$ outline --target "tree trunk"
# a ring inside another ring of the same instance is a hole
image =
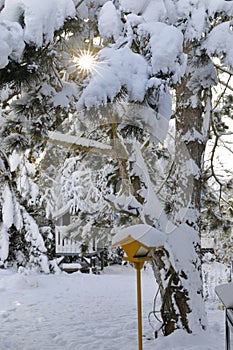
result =
[[[200,252],[200,222],[201,180],[202,163],[206,141],[206,133],[204,129],[204,124],[209,117],[203,105],[206,94],[204,90],[201,90],[193,92],[190,87],[191,73],[188,73],[176,88],[176,104],[177,104],[176,115],[175,161],[171,177],[173,184],[173,192],[171,193],[172,211],[169,218],[172,224],[167,232],[167,245],[164,250],[154,251],[154,270],[155,276],[159,285],[162,302],[161,315],[163,322],[163,331],[164,335],[168,335],[178,329],[185,329],[189,334],[198,329],[205,329],[206,323],[202,291],[201,259]]]
[[[176,126],[176,158],[182,159],[182,152],[184,147],[192,163],[190,167],[196,168],[191,175],[192,177],[189,182],[188,187],[184,189],[190,193],[190,185],[192,188],[190,202],[190,208],[196,211],[196,215],[187,221],[188,224],[194,227],[198,230],[200,230],[200,211],[201,189],[201,177],[202,163],[205,147],[205,141],[203,135],[203,107],[201,101],[201,94],[200,92],[195,95],[196,100],[193,106],[192,100],[193,96],[193,92],[189,90],[188,85],[189,81],[189,77],[186,77],[176,89],[177,103]],[[183,166],[181,162],[181,170]]]

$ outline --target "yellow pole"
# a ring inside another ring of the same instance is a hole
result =
[[[138,350],[142,350],[142,315],[141,296],[141,263],[135,263],[134,265],[137,271],[137,295],[138,313]]]

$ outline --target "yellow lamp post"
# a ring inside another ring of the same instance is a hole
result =
[[[150,254],[153,249],[164,246],[165,236],[162,232],[148,225],[144,224],[137,225],[131,226],[121,230],[113,237],[112,247],[121,246],[127,256],[122,259],[129,261],[133,263],[136,270],[137,276],[137,295],[138,317],[138,350],[142,350],[142,317],[141,294],[141,270],[145,262],[153,259]]]

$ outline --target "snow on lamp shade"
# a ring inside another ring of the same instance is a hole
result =
[[[132,259],[136,257],[146,257],[153,248],[160,247],[164,246],[165,240],[165,235],[160,231],[148,225],[144,224],[137,225],[131,226],[118,231],[118,232],[114,237],[112,243],[113,247],[120,246],[124,249],[129,259]]]
[[[233,283],[229,283],[225,284],[219,285],[215,287],[215,291],[219,298],[222,302],[226,308],[233,308]]]

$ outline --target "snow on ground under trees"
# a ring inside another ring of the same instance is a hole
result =
[[[118,266],[106,267],[103,273],[99,275],[75,273],[71,274],[64,273],[53,275],[17,273],[10,270],[0,270],[0,318],[1,322],[0,343],[0,350],[113,350],[123,349],[130,350],[137,350],[137,319],[136,296],[136,280],[135,271],[131,266]],[[143,346],[144,350],[158,349],[163,350],[218,350],[224,348],[224,311],[220,309],[221,304],[217,301],[207,302],[206,306],[209,324],[208,331],[198,334],[189,335],[182,331],[178,331],[166,338],[160,335],[158,339],[154,339],[153,330],[148,321],[148,313],[153,310],[153,301],[157,288],[151,270],[148,266],[142,273],[143,319]]]

